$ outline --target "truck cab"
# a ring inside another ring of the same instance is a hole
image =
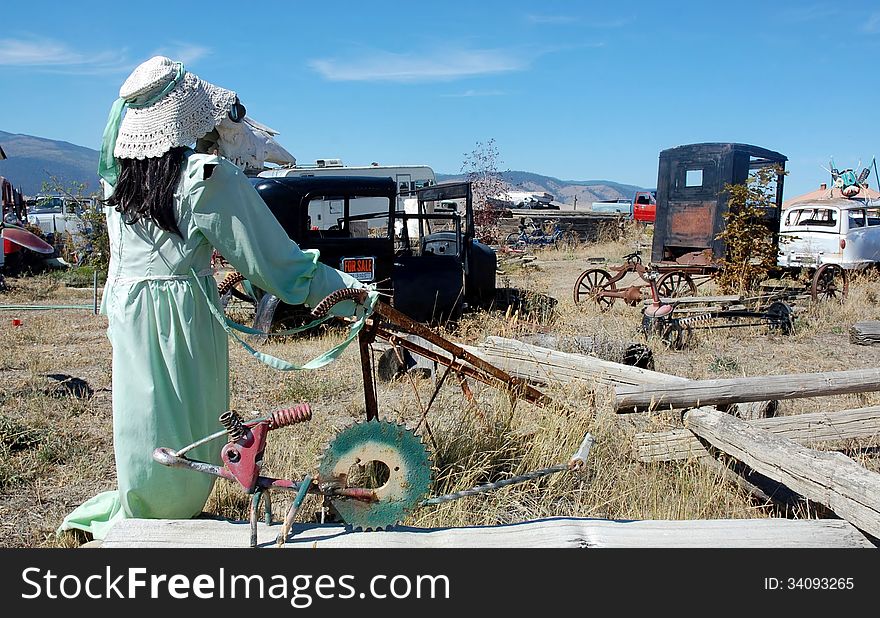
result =
[[[633,219],[638,222],[654,224],[656,215],[656,191],[638,191],[633,198]]]

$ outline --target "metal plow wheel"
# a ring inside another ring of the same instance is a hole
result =
[[[396,525],[415,509],[429,492],[431,480],[431,462],[426,449],[420,438],[404,426],[381,420],[373,420],[352,425],[340,432],[326,448],[319,465],[319,483],[329,486],[347,486],[356,475],[361,482],[362,468],[369,468],[368,476],[376,476],[370,481],[378,481],[379,486],[374,489],[375,501],[368,502],[344,497],[332,497],[330,501],[345,523],[358,530],[377,530]]]
[[[842,303],[848,293],[849,283],[847,273],[842,267],[836,264],[824,264],[817,269],[813,277],[811,287],[811,296],[814,301],[824,301],[835,300]]]
[[[661,298],[675,298],[687,296],[695,296],[697,292],[697,287],[690,275],[686,273],[678,271],[672,271],[661,276],[657,283],[657,292]]]
[[[600,308],[603,310],[609,310],[614,301],[614,297],[606,296],[601,292],[616,290],[616,285],[611,281],[611,277],[609,273],[602,269],[595,268],[584,271],[577,280],[574,289],[574,301],[576,304],[586,300],[591,300],[599,304]]]

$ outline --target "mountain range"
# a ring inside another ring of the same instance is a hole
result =
[[[12,134],[0,130],[0,146],[8,158],[0,161],[0,176],[4,177],[18,190],[27,196],[32,196],[42,191],[44,182],[51,182],[52,176],[63,186],[67,188],[73,182],[85,183],[85,195],[97,192],[99,188],[97,170],[99,151],[65,142],[21,134]]]
[[[27,196],[32,196],[42,191],[45,183],[53,177],[64,187],[69,187],[72,182],[85,183],[85,194],[95,193],[98,189],[97,165],[99,154],[96,150],[62,141],[0,131],[0,145],[8,158],[0,161],[0,175],[6,178]],[[565,180],[524,171],[504,171],[499,174],[510,186],[511,190],[552,194],[558,203],[585,206],[594,201],[604,200],[631,199],[636,191],[645,190],[641,187],[605,180],[587,180],[583,181]],[[463,174],[448,174],[436,173],[437,182],[466,179]]]

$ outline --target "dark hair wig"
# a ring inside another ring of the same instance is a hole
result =
[[[178,185],[186,157],[186,147],[176,147],[171,149],[162,156],[142,159],[120,159],[120,174],[112,195],[106,200],[107,204],[115,207],[116,211],[121,213],[125,222],[131,225],[142,219],[149,220],[163,230],[181,235],[177,225],[174,209],[174,193]]]

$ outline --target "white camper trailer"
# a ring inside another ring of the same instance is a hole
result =
[[[344,165],[341,159],[318,159],[314,165],[301,165],[273,168],[259,173],[259,177],[322,176],[352,176],[385,177],[394,179],[398,189],[397,210],[404,211],[404,201],[412,191],[436,184],[435,176],[432,168],[425,165],[380,165],[352,166]],[[309,204],[309,214],[314,228],[327,230],[337,224],[337,219],[343,216],[343,201],[333,200],[331,195],[322,200],[311,200]],[[387,201],[377,198],[362,198],[350,204],[350,215],[366,214],[387,208]]]

